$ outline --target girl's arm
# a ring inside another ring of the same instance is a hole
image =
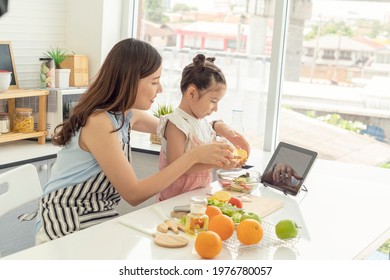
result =
[[[173,162],[161,171],[151,176],[141,180],[138,180],[134,171],[123,152],[118,137],[117,133],[112,133],[113,127],[112,123],[109,118],[105,113],[100,113],[89,117],[86,125],[82,128],[79,141],[80,147],[87,152],[90,152],[96,159],[98,163],[110,181],[122,197],[129,203],[134,206],[142,202],[160,192],[178,178],[193,165],[200,162],[217,166],[221,166],[228,163],[232,156],[231,149],[228,144],[212,144],[196,147]]]
[[[225,138],[230,142],[237,147],[238,147],[247,151],[248,156],[249,158],[250,149],[250,145],[248,141],[244,138],[244,136],[235,131],[221,120],[217,120],[212,122],[212,126],[217,135],[219,135]]]

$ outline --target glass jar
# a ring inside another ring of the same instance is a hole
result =
[[[0,134],[6,133],[10,132],[10,121],[9,114],[5,112],[0,112]]]
[[[232,119],[231,128],[237,132],[241,134],[245,133],[244,132],[244,128],[242,120],[243,115],[243,111],[241,110],[232,110]]]
[[[41,58],[38,60],[42,61],[40,69],[40,88],[55,88],[55,63],[53,59],[51,58]]]
[[[30,133],[34,131],[34,119],[33,115],[32,108],[16,108],[14,117],[13,122],[13,131],[15,132],[26,133]]]
[[[208,216],[205,214],[206,210],[207,204],[208,203],[206,198],[201,196],[196,196],[191,198],[190,207],[190,213],[187,214],[186,219],[186,233],[194,235],[196,235],[201,231],[207,230],[208,226],[209,220]]]

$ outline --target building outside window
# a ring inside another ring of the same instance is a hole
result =
[[[137,19],[138,27],[136,37],[150,41],[160,52],[164,59],[163,78],[164,93],[159,96],[157,103],[179,104],[180,96],[179,84],[181,71],[192,59],[199,52],[216,57],[216,63],[225,73],[228,83],[228,91],[212,119],[223,118],[227,123],[231,122],[233,110],[243,110],[244,133],[255,149],[272,150],[280,140],[318,151],[320,158],[386,167],[390,166],[390,92],[390,76],[390,2],[378,1],[262,0],[197,0],[179,1],[146,0],[135,2],[142,7]],[[154,29],[144,27],[151,24]]]

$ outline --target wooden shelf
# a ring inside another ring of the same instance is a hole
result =
[[[12,131],[13,121],[13,116],[15,112],[16,103],[14,99],[18,98],[38,96],[39,98],[38,127],[38,131],[30,133],[17,133],[11,132],[6,134],[0,134],[0,143],[1,143],[36,137],[38,138],[38,144],[44,144],[46,140],[47,131],[46,130],[46,110],[48,90],[34,89],[13,89],[0,93],[0,99],[8,99],[8,110],[10,117],[10,121],[11,131]]]
[[[47,135],[47,131],[33,131],[35,132],[27,133],[22,133],[12,132],[4,134],[0,134],[0,143],[2,143],[19,140],[36,137],[40,137],[45,136]]]

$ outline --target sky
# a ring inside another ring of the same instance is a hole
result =
[[[363,16],[368,19],[376,19],[383,20],[390,17],[390,0],[386,3],[382,2],[380,3],[373,1],[339,1],[341,0],[333,1],[329,1],[321,0],[319,1],[313,1],[313,7],[312,11],[313,13],[313,17],[317,16],[321,14],[324,16],[344,16],[347,14],[353,15],[354,14]]]
[[[367,18],[372,19],[372,18],[382,20],[390,17],[390,1],[384,1],[376,2],[375,0],[365,1],[353,1],[331,0],[313,0],[313,16],[318,16],[320,13],[324,16],[345,16],[348,12],[351,14],[356,13],[357,15],[361,15]],[[178,2],[181,3],[185,3],[191,6],[196,6],[201,11],[213,11],[213,0],[171,0],[171,5]],[[240,0],[244,3],[246,1]]]

